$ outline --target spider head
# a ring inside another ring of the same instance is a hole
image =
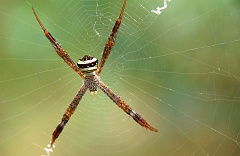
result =
[[[98,65],[98,59],[94,57],[88,56],[90,55],[86,55],[81,58],[83,59],[79,59],[78,63],[77,64],[81,71],[82,72],[86,75],[84,76],[94,76],[95,74],[96,69],[97,71]]]

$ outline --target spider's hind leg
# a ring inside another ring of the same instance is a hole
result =
[[[108,58],[110,54],[111,50],[115,44],[116,39],[118,32],[118,30],[120,26],[122,18],[125,8],[126,4],[126,0],[124,0],[121,11],[119,17],[116,21],[111,33],[105,46],[102,56],[101,60],[100,65],[97,71],[97,75],[101,75],[100,74],[104,65]]]

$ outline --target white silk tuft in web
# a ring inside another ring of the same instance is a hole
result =
[[[158,15],[162,13],[162,10],[166,9],[168,5],[166,4],[172,0],[164,0],[164,6],[160,7],[159,6],[155,9],[157,10],[152,10],[150,11]]]

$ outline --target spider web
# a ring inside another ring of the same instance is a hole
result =
[[[127,4],[115,46],[101,74],[101,80],[105,83],[154,127],[158,129],[157,133],[146,130],[136,123],[100,91],[93,97],[88,91],[83,98],[74,114],[56,142],[52,155],[96,155],[100,156],[115,155],[160,156],[203,155],[234,156],[240,153],[239,137],[240,127],[239,121],[240,99],[240,53],[240,26],[240,3],[236,0],[212,0],[178,1],[148,0],[130,0]],[[119,0],[110,1],[104,0],[82,0],[20,1],[14,1],[0,2],[0,28],[0,67],[1,71],[0,82],[0,136],[0,147],[1,155],[47,155],[44,150],[49,142],[53,131],[59,122],[64,112],[81,85],[82,81],[56,54],[50,43],[45,37],[31,11],[31,6],[34,6],[42,22],[75,61],[85,54],[89,54],[100,59],[107,38],[119,14],[123,1]]]

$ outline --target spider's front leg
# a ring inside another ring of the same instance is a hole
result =
[[[97,71],[97,75],[101,75],[100,74],[104,65],[107,60],[112,48],[113,48],[113,47],[115,43],[119,27],[120,27],[121,22],[124,11],[126,4],[126,0],[124,0],[121,12],[120,13],[119,17],[116,22],[109,37],[104,49],[104,52],[103,52],[101,60],[100,65]]]
[[[52,146],[62,131],[64,127],[69,120],[71,116],[74,112],[78,105],[80,101],[87,89],[84,85],[80,88],[80,89],[76,95],[73,100],[68,107],[63,116],[60,123],[59,124],[56,128],[52,135],[52,138],[50,146],[51,148]]]
[[[157,132],[158,132],[158,130],[149,125],[145,119],[144,119],[137,113],[128,105],[108,87],[102,82],[100,80],[98,86],[114,103],[115,103],[125,112],[133,118],[137,123],[146,128],[152,131]]]

